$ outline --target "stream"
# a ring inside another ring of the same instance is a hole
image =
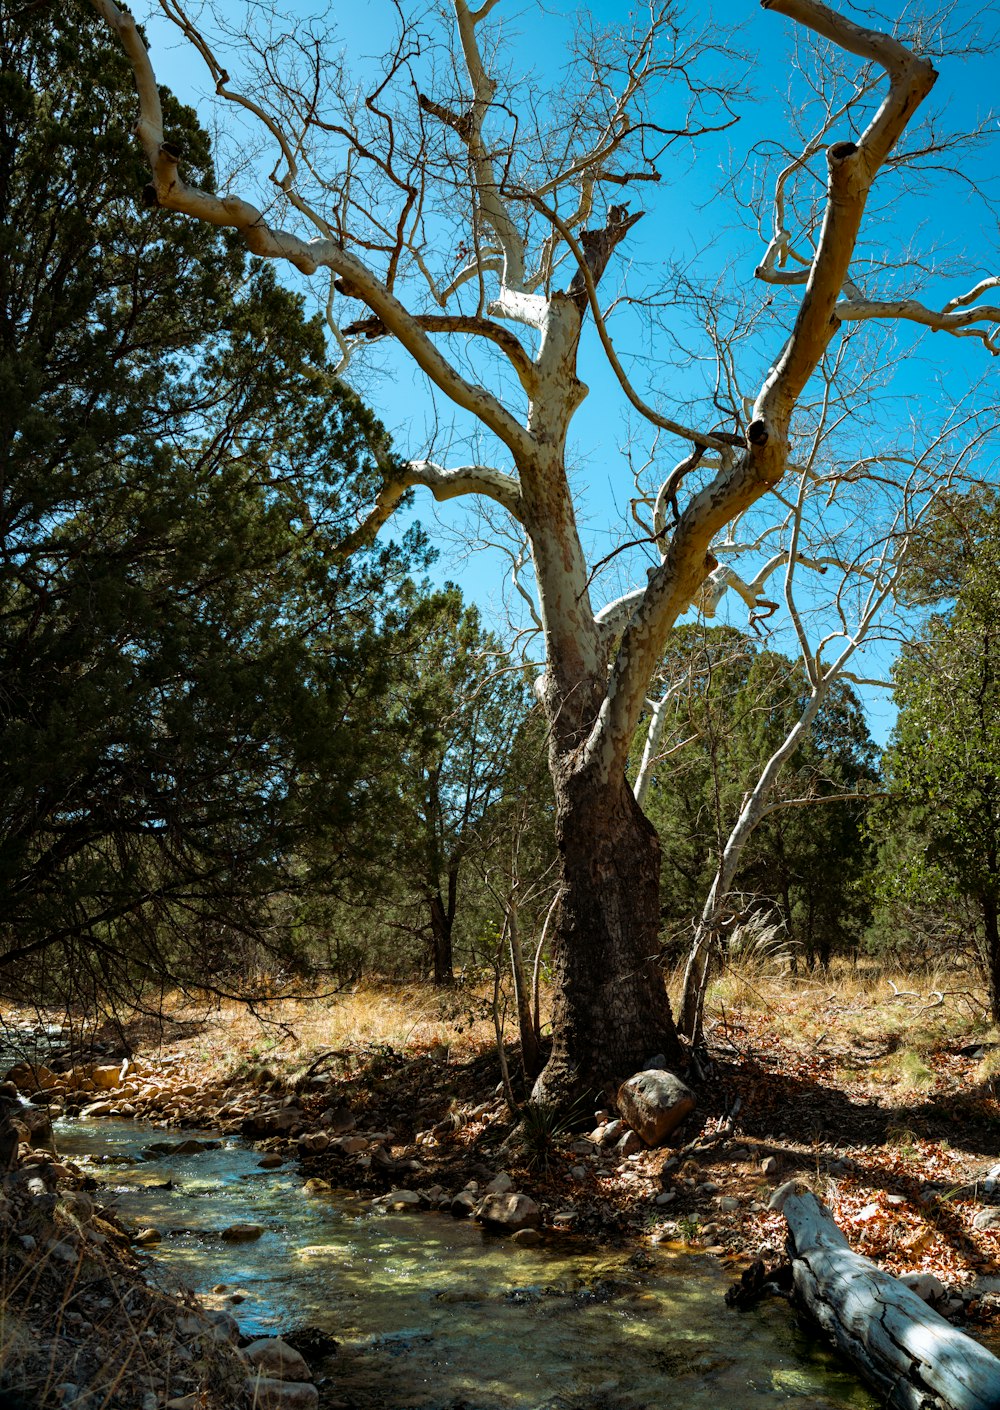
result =
[[[102,1183],[102,1201],[113,1205],[126,1223],[158,1228],[164,1237],[151,1256],[156,1275],[167,1286],[193,1288],[210,1305],[232,1311],[247,1336],[272,1335],[309,1326],[335,1337],[339,1349],[323,1366],[336,1401],[363,1410],[659,1410],[749,1410],[772,1405],[809,1410],[874,1410],[877,1402],[816,1340],[800,1329],[785,1303],[766,1303],[749,1315],[728,1310],[722,1301],[729,1279],[712,1257],[662,1249],[630,1255],[587,1246],[577,1239],[523,1249],[447,1215],[374,1211],[369,1200],[345,1191],[308,1198],[293,1165],[261,1171],[260,1153],[235,1142],[193,1155],[142,1157],[151,1142],[214,1135],[113,1120],[83,1122],[65,1119],[55,1123],[57,1147]],[[262,1224],[266,1233],[254,1243],[226,1243],[220,1231],[240,1221]]]

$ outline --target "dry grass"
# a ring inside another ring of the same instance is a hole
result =
[[[485,991],[463,988],[444,992],[426,984],[386,985],[371,983],[357,986],[353,991],[331,995],[275,999],[252,1010],[238,1003],[204,1006],[173,1000],[167,1006],[173,1020],[188,1027],[191,1036],[184,1042],[189,1060],[232,1075],[253,1066],[279,1066],[287,1072],[311,1060],[318,1052],[344,1053],[388,1049],[413,1056],[442,1048],[468,1047],[471,1051],[493,1041],[493,1024]]]

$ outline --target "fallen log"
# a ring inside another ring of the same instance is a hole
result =
[[[1000,1360],[929,1307],[911,1289],[853,1250],[824,1204],[796,1180],[776,1189],[769,1203],[787,1219],[794,1288],[799,1300],[856,1371],[881,1395],[888,1410],[1000,1410]]]

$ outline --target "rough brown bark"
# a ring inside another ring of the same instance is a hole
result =
[[[990,896],[985,896],[982,901],[985,938],[984,954],[991,1019],[994,1024],[1000,1024],[1000,918],[995,900]]]
[[[679,1064],[682,1058],[658,957],[660,850],[657,834],[640,809],[624,776],[601,785],[586,774],[556,779],[557,833],[563,891],[554,918],[554,1006],[552,1020],[554,1040],[551,1056],[534,1089],[535,1099],[560,1103],[591,1092],[598,1095],[636,1071],[651,1054],[665,1053],[669,1065]]]
[[[454,982],[452,932],[453,924],[453,915],[446,909],[439,892],[432,894],[430,902],[433,969],[434,983],[439,986],[451,986]]]

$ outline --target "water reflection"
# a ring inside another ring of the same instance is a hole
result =
[[[236,1145],[192,1155],[141,1160],[141,1151],[164,1132],[128,1122],[64,1123],[57,1125],[62,1153],[92,1165],[125,1219],[164,1233],[154,1257],[163,1279],[191,1286],[215,1305],[231,1307],[246,1334],[272,1334],[307,1325],[335,1336],[340,1350],[324,1366],[336,1399],[363,1410],[649,1410],[683,1406],[685,1410],[749,1410],[774,1404],[805,1410],[874,1410],[876,1402],[827,1353],[797,1329],[785,1306],[771,1304],[748,1316],[724,1308],[725,1275],[711,1259],[658,1251],[645,1270],[627,1257],[568,1243],[559,1248],[521,1249],[444,1215],[372,1213],[369,1202],[343,1191],[315,1199],[303,1194],[293,1167],[260,1171],[259,1154]],[[225,1227],[242,1221],[263,1224],[265,1232],[255,1244],[229,1244],[220,1237]]]

